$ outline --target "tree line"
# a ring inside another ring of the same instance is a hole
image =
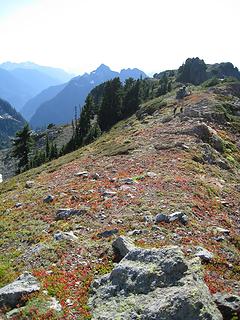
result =
[[[70,141],[59,150],[55,143],[49,141],[48,135],[46,138],[45,147],[39,150],[34,147],[33,139],[31,135],[31,130],[27,124],[21,131],[17,132],[16,137],[13,143],[13,155],[17,160],[17,173],[20,173],[62,156],[96,140],[103,132],[107,131],[115,124],[119,121],[128,117],[134,114],[142,102],[154,97],[154,85],[149,81],[145,79],[141,79],[135,80],[132,78],[127,79],[123,85],[118,77],[101,84],[93,89],[87,97],[78,119],[76,116],[72,123],[73,133]],[[171,88],[167,78],[165,78],[159,82],[162,87],[162,91],[157,93],[157,95],[163,94]]]

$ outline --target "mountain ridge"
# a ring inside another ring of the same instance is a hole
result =
[[[70,80],[68,84],[64,87],[65,88],[49,101],[47,101],[40,105],[33,116],[30,120],[30,124],[35,128],[45,126],[50,123],[61,124],[66,123],[70,123],[74,117],[75,111],[76,106],[81,108],[88,94],[95,86],[118,76],[120,77],[121,81],[123,81],[132,76],[135,78],[146,77],[145,73],[137,69],[123,69],[120,73],[111,70],[107,65],[101,64],[98,68],[90,73],[86,73],[81,76],[77,76]]]

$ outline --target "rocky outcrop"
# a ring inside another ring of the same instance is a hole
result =
[[[21,299],[26,295],[37,291],[40,289],[40,285],[36,278],[26,271],[25,273],[21,275],[18,279],[4,287],[0,288],[0,308],[4,306],[10,307],[13,308],[17,306],[19,304],[21,304]]]
[[[87,209],[85,208],[77,209],[73,209],[68,208],[64,209],[59,209],[56,214],[56,218],[54,219],[58,220],[62,220],[67,219],[73,216],[77,216],[85,214],[87,211]]]
[[[214,299],[217,305],[223,316],[223,319],[225,320],[240,319],[240,296],[230,294],[226,293],[217,293],[214,295]]]
[[[161,319],[162,320],[201,320],[205,319],[214,320],[220,320],[222,317],[211,297],[209,290],[202,280],[200,272],[200,263],[198,257],[190,261],[186,260],[181,250],[177,247],[167,247],[160,249],[153,249],[149,250],[145,249],[135,248],[130,251],[113,270],[111,273],[93,282],[91,295],[89,301],[92,311],[93,319],[97,320],[115,319],[130,320],[134,319],[151,320]]]
[[[121,259],[125,256],[132,250],[135,248],[134,244],[131,240],[126,237],[122,236],[120,236],[115,240],[113,241],[112,245],[114,253]]]

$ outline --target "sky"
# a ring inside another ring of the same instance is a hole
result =
[[[168,69],[178,68],[188,57],[199,57],[210,63],[230,61],[240,69],[240,42],[239,34],[240,0],[235,0],[0,0],[0,62],[9,61],[16,62],[31,61],[39,64],[62,68],[68,71],[80,74],[96,69],[102,62],[118,72],[121,68],[136,67],[150,74]]]

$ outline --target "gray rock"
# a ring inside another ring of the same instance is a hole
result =
[[[106,198],[111,198],[115,196],[116,196],[117,193],[113,191],[109,190],[103,190],[101,193],[102,196]]]
[[[113,229],[109,230],[106,230],[102,232],[97,234],[97,237],[100,238],[104,238],[111,237],[113,235],[118,233],[119,232],[118,229]]]
[[[80,177],[82,177],[87,178],[88,176],[88,172],[86,171],[83,171],[75,173],[75,176]]]
[[[156,173],[152,172],[147,172],[146,176],[148,176],[150,178],[154,178],[158,175]]]
[[[46,198],[43,199],[44,204],[45,203],[49,203],[53,202],[54,198],[55,197],[49,194]]]
[[[92,289],[89,304],[92,309],[92,319],[97,320],[119,319],[124,320],[155,320],[159,319],[164,320],[222,320],[221,315],[212,299],[211,295],[201,276],[199,259],[196,258],[190,262],[186,260],[181,250],[177,247],[168,247],[160,249],[134,249],[130,251],[112,271],[110,274],[94,281],[92,285]]]
[[[19,304],[21,304],[21,299],[28,294],[38,291],[39,291],[40,287],[40,285],[36,278],[29,273],[25,271],[19,278],[13,282],[1,288],[0,289],[0,308],[4,306],[10,307],[13,308],[17,306]]]
[[[155,217],[155,221],[156,223],[163,222],[169,222],[168,218],[169,219],[167,214],[161,213],[157,214]]]
[[[211,261],[213,258],[213,254],[209,251],[207,249],[200,247],[198,247],[197,249],[197,253],[196,251],[195,256],[200,258],[202,261],[207,262]]]
[[[25,187],[30,189],[30,188],[34,187],[35,183],[36,182],[32,181],[28,180],[27,182],[26,180]]]
[[[214,299],[214,300],[217,305],[219,309],[222,314],[224,320],[239,319],[240,319],[240,296],[230,294],[226,293],[217,293],[213,295]],[[236,317],[238,318],[234,318],[234,316]]]
[[[0,175],[0,183],[4,182],[3,181],[3,177],[1,173]]]
[[[216,233],[220,234],[229,235],[230,234],[230,230],[220,227],[214,227],[214,230],[212,230]]]
[[[101,179],[100,178],[100,175],[98,173],[94,173],[92,176],[92,179],[97,180]]]
[[[120,182],[126,184],[134,184],[134,180],[131,178],[123,178],[125,179],[120,179]]]
[[[53,310],[57,312],[61,312],[62,311],[62,307],[58,300],[54,297],[51,297],[51,299],[48,305],[48,308]]]
[[[15,204],[15,207],[18,208],[22,206],[22,203],[19,202]]]
[[[136,230],[132,230],[127,233],[131,236],[134,236],[142,234],[145,234],[149,231],[145,229],[134,229]]]
[[[169,214],[160,213],[155,216],[155,222],[157,223],[161,222],[165,222],[169,223],[177,220],[184,224],[184,225],[188,223],[188,216],[185,214],[181,212],[175,212],[168,215]]]
[[[134,244],[132,240],[128,238],[123,236],[119,236],[116,240],[113,241],[112,246],[114,251],[117,256],[121,259],[128,254],[131,250],[135,249],[135,248]]]
[[[63,240],[77,241],[78,239],[78,237],[74,235],[73,231],[67,232],[65,232],[59,231],[54,234],[54,238],[56,241]]]
[[[66,208],[68,209],[59,209],[56,214],[56,218],[54,219],[59,220],[63,220],[68,218],[72,216],[77,216],[85,214],[87,211],[87,209],[86,208],[76,209],[72,209]]]

